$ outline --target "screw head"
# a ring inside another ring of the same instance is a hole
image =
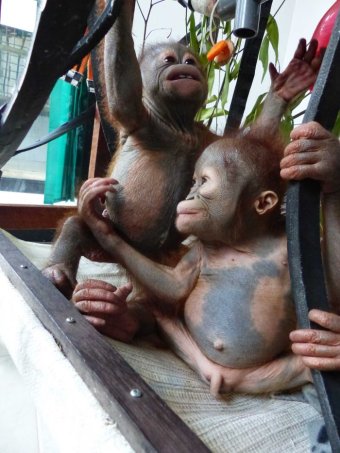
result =
[[[76,320],[72,317],[67,317],[66,320],[67,323],[72,323],[70,324],[75,323],[76,323]]]
[[[130,393],[131,397],[135,398],[139,398],[142,397],[143,394],[141,390],[137,388],[133,388],[135,389],[131,389]]]

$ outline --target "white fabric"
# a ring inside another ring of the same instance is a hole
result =
[[[103,453],[114,452],[129,453],[133,451],[116,427],[115,422],[110,419],[68,361],[60,351],[53,338],[42,326],[19,293],[0,270],[1,299],[0,304],[0,335],[3,345],[1,350],[0,375],[0,386],[1,408],[0,415],[0,453]]]

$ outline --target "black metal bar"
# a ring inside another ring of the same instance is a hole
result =
[[[119,429],[137,452],[171,452],[186,453],[191,450],[200,453],[208,453],[209,449],[124,360],[120,355],[85,319],[75,308],[35,267],[11,242],[8,238],[0,232],[0,266],[44,326],[53,336],[68,359],[110,417],[117,422]],[[140,389],[144,395],[140,398],[132,398],[129,391],[134,388]],[[71,324],[65,320],[70,316],[76,321]]]
[[[95,103],[86,110],[79,115],[71,120],[61,125],[43,137],[42,137],[30,145],[23,148],[20,148],[13,154],[16,155],[35,149],[56,139],[70,131],[82,125],[87,122],[93,123],[94,116],[95,112]]]
[[[120,12],[123,2],[123,0],[110,0],[105,9],[103,13],[91,27],[87,35],[80,40],[72,51],[72,53],[69,58],[66,69],[68,69],[78,62],[82,58],[90,52],[101,40],[113,25]]]
[[[258,56],[271,8],[272,4],[272,0],[269,0],[261,5],[261,13],[259,26],[259,30],[257,36],[251,39],[247,39],[244,48],[238,76],[231,103],[224,133],[227,133],[227,130],[238,129],[241,123],[251,86],[254,78],[256,66],[258,60]]]
[[[321,328],[311,324],[308,318],[309,309],[315,308],[330,311],[323,272],[320,244],[320,187],[316,181],[307,180],[300,182],[292,182],[289,187],[287,197],[287,227],[289,263],[293,292],[299,324],[303,328]],[[307,122],[313,120],[317,121],[327,129],[331,129],[334,123],[340,107],[340,17],[339,13],[309,104],[302,122]],[[313,376],[323,413],[328,434],[333,451],[340,452],[340,372],[325,372],[313,371]]]

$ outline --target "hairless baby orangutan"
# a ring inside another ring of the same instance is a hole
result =
[[[195,163],[203,150],[218,137],[201,124],[195,122],[195,116],[207,96],[207,80],[198,58],[191,50],[181,44],[167,42],[146,47],[138,62],[134,49],[131,32],[135,0],[124,0],[119,17],[96,52],[96,57],[101,63],[102,71],[97,90],[99,101],[104,107],[105,117],[119,132],[118,149],[107,174],[119,180],[115,195],[109,193],[106,199],[106,212],[117,230],[128,242],[146,255],[164,263],[170,263],[170,252],[177,251],[183,238],[174,227],[177,204],[189,191]],[[66,296],[70,297],[76,283],[76,276],[79,260],[82,255],[97,261],[113,259],[99,245],[81,216],[73,216],[66,221],[55,243],[47,267],[43,272]],[[315,56],[316,42],[312,41],[307,50],[305,41],[301,39],[294,56],[287,69],[280,74],[271,65],[272,86],[260,118],[257,123],[258,127],[273,129],[277,127],[288,102],[314,82],[321,60]],[[104,0],[97,0],[97,11],[101,11],[105,5]]]
[[[109,191],[115,197],[120,183],[111,178],[88,181],[80,192],[79,210],[99,243],[118,262],[122,264],[152,295],[150,303],[145,305],[146,310],[154,316],[161,331],[175,352],[187,362],[208,383],[213,394],[226,390],[256,393],[282,390],[295,387],[311,380],[309,366],[325,369],[339,368],[339,342],[340,338],[339,319],[336,315],[313,311],[310,316],[324,327],[332,328],[333,332],[309,330],[291,332],[296,326],[295,313],[291,296],[284,219],[280,211],[285,186],[280,176],[280,164],[283,148],[278,140],[261,137],[254,131],[215,141],[202,153],[195,166],[194,183],[188,197],[177,205],[176,229],[185,236],[194,235],[194,239],[175,267],[169,267],[151,260],[133,248],[115,231],[110,221],[97,213],[94,202]],[[334,241],[334,235],[339,234],[340,218],[340,148],[338,140],[316,123],[310,123],[295,130],[292,135],[294,141],[285,149],[285,156],[281,163],[281,176],[288,179],[315,178],[322,182],[325,231],[323,245],[327,275],[328,292],[335,309],[339,311],[339,283],[336,277],[340,256],[338,241]],[[115,338],[128,339],[140,326],[136,313],[127,306],[126,297],[132,288],[128,285],[117,290],[107,283],[92,281],[89,286],[77,285],[73,298],[76,306],[87,315],[92,324]],[[290,334],[295,354],[289,352]]]

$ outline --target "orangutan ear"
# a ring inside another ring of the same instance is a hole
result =
[[[274,208],[277,204],[279,200],[278,196],[275,192],[271,191],[264,191],[260,193],[260,194],[256,199],[254,203],[254,207],[256,211],[259,215],[261,215],[265,214]]]

